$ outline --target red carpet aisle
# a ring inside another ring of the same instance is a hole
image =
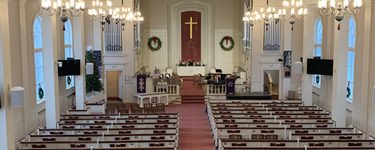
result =
[[[215,148],[213,139],[210,128],[205,110],[206,110],[205,104],[176,104],[174,105],[170,105],[166,108],[168,112],[176,112],[180,113],[180,121],[179,150],[214,150]]]
[[[195,84],[194,85],[193,77],[183,77],[182,76],[183,82],[181,90],[181,102],[185,104],[186,103],[204,103],[204,94],[202,89],[197,87],[199,86]]]

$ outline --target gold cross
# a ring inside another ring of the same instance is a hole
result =
[[[197,22],[193,22],[193,18],[191,16],[190,18],[190,22],[185,22],[186,25],[190,25],[190,39],[194,38],[193,37],[193,25],[197,25],[198,23]]]

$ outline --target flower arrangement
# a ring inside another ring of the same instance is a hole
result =
[[[189,59],[186,61],[179,61],[178,66],[206,66],[201,62],[203,61],[194,61]]]

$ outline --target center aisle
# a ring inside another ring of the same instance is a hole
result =
[[[180,113],[180,125],[179,130],[180,128],[179,143],[179,150],[214,150],[215,148],[214,143],[206,113],[206,104],[173,104],[175,105],[170,105],[166,108],[167,112],[176,112]]]

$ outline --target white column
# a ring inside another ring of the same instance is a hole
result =
[[[291,36],[291,40],[292,54],[292,63],[299,62],[300,62],[300,58],[302,57],[303,51],[303,38],[299,38],[302,37],[303,37],[304,25],[304,20],[303,20],[296,22],[296,24],[294,25],[294,29]],[[299,71],[298,70],[292,69],[291,72],[291,84],[291,90],[293,90],[297,91],[298,88],[301,88],[302,84],[302,73],[295,73]]]
[[[84,44],[84,18],[82,15],[77,17],[73,17],[73,24],[72,22],[73,28],[73,37],[74,55],[75,59],[80,59],[81,63],[81,73],[79,76],[75,76],[75,88],[76,96],[75,94],[76,104],[76,108],[79,109],[84,109],[84,104],[86,96],[86,92],[85,71],[85,56],[86,52]]]
[[[59,120],[60,111],[59,102],[60,97],[59,92],[59,84],[57,68],[57,63],[58,51],[62,50],[59,45],[58,30],[63,30],[58,27],[59,20],[54,16],[43,16],[43,56],[44,70],[45,92],[45,96],[46,102],[45,100],[46,114],[46,128],[57,128],[56,124]]]
[[[15,149],[13,122],[14,118],[12,116],[12,110],[10,106],[10,97],[9,92],[11,85],[11,65],[10,56],[11,58],[10,51],[11,53],[10,46],[10,35],[9,24],[8,3],[10,3],[6,0],[0,0],[0,97],[1,101],[0,114],[0,150],[11,150]]]
[[[36,85],[32,85],[32,81],[30,78],[30,72],[34,72],[32,68],[29,67],[34,65],[32,58],[34,54],[34,51],[28,49],[28,45],[27,44],[28,40],[32,40],[33,39],[28,39],[28,37],[26,32],[33,29],[29,27],[28,28],[26,21],[26,9],[25,5],[27,0],[21,0],[20,3],[20,21],[21,45],[22,53],[21,51],[22,67],[22,72],[24,92],[24,99],[28,99],[32,97],[34,97],[34,92],[31,87],[30,89],[29,87],[34,86]],[[24,113],[23,111],[25,121],[24,126],[26,132],[28,133],[32,131],[37,125],[38,120],[36,116],[37,114],[34,108],[36,107],[36,101],[35,101],[28,100],[24,101]]]
[[[332,49],[334,50],[333,54],[334,66],[334,71],[332,87],[332,117],[336,122],[337,127],[346,127],[346,92],[347,82],[346,84],[347,78],[347,57],[348,25],[348,21],[347,23],[348,18],[345,18],[345,20],[341,22],[341,30],[337,30],[338,22],[334,22],[333,26],[329,26],[329,29],[334,31],[333,38],[333,45]]]
[[[373,42],[375,39],[375,7],[374,9],[375,4],[373,2],[371,5],[371,22],[370,26],[371,30],[370,41],[371,43],[369,44],[370,48],[369,53],[369,65],[367,69],[369,70],[369,74],[368,83],[369,84],[368,89],[368,98],[369,99],[365,100],[364,105],[362,110],[364,115],[363,116],[362,124],[364,124],[364,130],[368,132],[374,132],[374,127],[370,125],[374,122],[372,118],[374,117],[373,111],[374,107],[374,99],[375,97],[373,95],[375,94],[373,91],[375,84],[375,69],[374,71],[375,63],[375,59],[373,59],[375,55],[375,51],[374,50],[375,46],[375,42]]]
[[[134,60],[135,56],[134,45],[134,28],[133,24],[126,24],[125,28],[124,26],[124,31],[122,31],[123,45],[123,49],[125,56],[125,72],[121,74],[123,75],[121,76],[125,76],[125,81],[122,83],[124,83],[123,88],[121,88],[124,94],[122,95],[123,101],[128,100],[134,100],[135,102],[134,93],[136,93],[136,79],[134,78],[133,77],[135,73],[135,64]],[[130,7],[133,7],[133,2],[132,0],[129,4]],[[119,78],[123,80],[123,77]]]
[[[103,46],[104,41],[102,27],[101,23],[98,21],[92,21],[93,27],[92,25],[93,32],[92,30],[93,34],[93,49],[96,50],[100,50],[104,51]]]
[[[314,43],[314,34],[315,14],[311,13],[306,16],[305,15],[304,21],[303,34],[308,36],[303,36],[303,50],[302,54],[303,60],[303,67],[304,69],[302,77],[302,101],[303,101],[305,105],[312,105],[312,75],[310,75],[306,73],[307,69],[307,59],[313,57]],[[294,37],[294,39],[295,39],[299,37]]]

